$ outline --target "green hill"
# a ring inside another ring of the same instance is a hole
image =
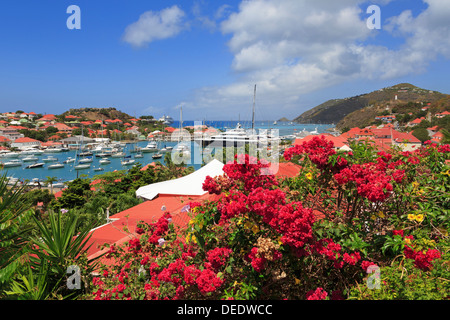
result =
[[[339,128],[344,126],[343,121],[346,126],[353,125],[351,120],[344,121],[350,114],[352,119],[356,119],[358,123],[362,123],[369,119],[373,120],[380,107],[383,108],[388,104],[392,106],[409,102],[417,102],[432,103],[444,99],[449,96],[439,92],[423,89],[407,83],[402,83],[391,87],[388,87],[369,93],[343,99],[335,99],[327,101],[305,112],[292,121],[299,123],[334,123]]]

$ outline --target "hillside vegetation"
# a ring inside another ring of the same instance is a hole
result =
[[[335,99],[327,101],[305,112],[292,121],[299,123],[332,123],[337,124],[337,127],[342,127],[352,125],[356,123],[361,126],[371,121],[380,109],[384,108],[388,105],[404,104],[410,102],[418,102],[440,104],[438,103],[449,99],[449,95],[443,94],[439,92],[420,88],[407,83],[403,83],[394,86],[385,88],[369,93],[343,99]],[[445,106],[445,102],[440,105]]]

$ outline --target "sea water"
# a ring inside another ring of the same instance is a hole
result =
[[[56,162],[46,162],[43,167],[30,169],[25,168],[33,162],[26,162],[20,167],[11,167],[0,170],[0,174],[19,179],[21,181],[37,181],[35,180],[43,181],[50,177],[58,178],[58,182],[67,182],[75,179],[79,177],[87,177],[92,178],[103,173],[130,169],[132,166],[126,166],[122,165],[123,158],[117,158],[107,157],[112,163],[103,166],[99,162],[102,158],[92,156],[93,160],[89,169],[78,170],[74,169],[75,163],[64,164],[64,168],[54,169],[48,169],[49,165]],[[294,134],[303,130],[310,131],[317,130],[320,134],[335,126],[320,124],[292,124],[289,122],[278,122],[276,125],[272,122],[255,122],[255,129],[277,129],[279,137]],[[164,152],[161,159],[153,159],[152,155],[156,153],[142,153],[143,158],[134,158],[135,153],[130,152],[135,147],[145,147],[149,141],[138,141],[140,142],[127,144],[123,151],[130,157],[135,160],[135,164],[139,163],[144,166],[153,162],[161,162],[164,166]],[[76,158],[77,151],[73,150],[69,151],[56,153],[48,153],[38,156],[38,162],[43,162],[42,160],[49,156],[57,157],[57,162],[62,163],[69,157]],[[206,123],[209,127],[213,127],[221,130],[225,130],[235,128],[238,122],[236,121],[211,121]],[[202,163],[196,163],[199,158],[197,154],[192,153],[191,163],[185,164],[188,166],[193,166],[196,171],[201,167]],[[166,146],[171,146],[176,148],[177,142],[165,141],[161,141],[158,147],[162,148]],[[189,121],[183,121],[183,127],[192,126],[199,122]],[[252,127],[246,122],[241,122],[244,128]],[[176,128],[180,125],[176,120],[171,126]],[[198,145],[193,141],[191,147],[193,151]],[[102,171],[95,171],[94,168],[102,168]],[[9,160],[4,158],[2,162]],[[19,160],[24,157],[18,157]]]

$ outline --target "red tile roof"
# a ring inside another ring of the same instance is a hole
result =
[[[14,141],[16,143],[22,143],[33,142],[37,142],[41,143],[41,141],[26,137],[22,137],[24,138],[19,138]]]
[[[99,255],[103,252],[100,247],[105,244],[121,244],[126,242],[135,236],[136,227],[138,223],[142,221],[148,223],[156,222],[167,210],[172,216],[172,222],[177,226],[182,227],[186,227],[190,219],[189,214],[184,209],[189,202],[200,202],[219,199],[221,196],[206,194],[202,196],[186,196],[160,195],[152,201],[146,201],[138,205],[109,217],[113,222],[97,228],[91,231],[91,237],[86,245],[91,245],[87,252],[89,260]],[[124,230],[125,226],[128,232]]]
[[[347,139],[344,137],[340,136],[336,137],[328,134],[322,134],[318,135],[311,135],[307,136],[302,139],[298,138],[294,141],[293,145],[299,145],[303,143],[303,142],[307,142],[311,140],[315,137],[322,137],[322,136],[326,139],[333,142],[334,143],[334,147],[339,148],[340,148],[345,145],[348,145]]]

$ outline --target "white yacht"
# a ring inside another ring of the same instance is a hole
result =
[[[76,161],[76,159],[71,157],[69,157],[62,163],[69,164],[67,163],[72,163]]]
[[[102,158],[99,162],[101,165],[110,164],[111,162],[112,161],[106,158]]]
[[[49,157],[43,159],[42,161],[45,162],[55,162],[59,160],[57,158],[53,156],[49,156]]]
[[[73,169],[78,170],[89,169],[91,166],[91,164],[79,164],[73,167],[75,168]]]
[[[43,167],[44,165],[44,163],[42,162],[40,163],[36,162],[36,163],[29,165],[26,167],[27,169],[38,168]]]
[[[275,143],[279,143],[280,139],[279,137],[267,132],[267,131],[257,134],[255,130],[247,130],[242,127],[240,123],[238,123],[236,128],[228,130],[212,136],[208,138],[203,138],[203,145],[211,147],[240,147],[244,146],[248,144],[254,144],[255,147],[260,147],[264,145],[270,146],[270,145]]]
[[[38,161],[38,157],[37,157],[33,155],[29,155],[22,159],[23,162],[34,162]]]
[[[123,166],[132,165],[135,161],[135,160],[128,157],[127,158],[121,161],[121,163]]]
[[[48,169],[55,169],[64,168],[64,164],[62,163],[55,163],[50,165],[49,164]]]
[[[157,144],[156,142],[152,141],[148,143],[146,147],[143,148],[142,147],[140,151],[144,153],[153,152],[154,152],[158,151]]]
[[[163,124],[168,125],[172,124],[174,121],[172,117],[168,116],[165,116],[165,115],[158,120],[161,122],[163,122]]]
[[[21,154],[17,152],[5,151],[1,151],[0,154],[0,158],[16,158]]]
[[[48,148],[44,150],[44,153],[57,153],[62,152],[62,148],[52,147],[50,148]]]
[[[83,163],[92,163],[93,161],[92,157],[87,157],[83,158],[78,161],[80,164]]]
[[[121,158],[127,155],[123,152],[121,151],[117,151],[119,152],[116,152],[112,154],[111,153],[111,158]]]
[[[3,161],[3,166],[4,168],[11,167],[17,167],[22,165],[22,161],[15,159],[11,159],[11,160],[4,162]]]

